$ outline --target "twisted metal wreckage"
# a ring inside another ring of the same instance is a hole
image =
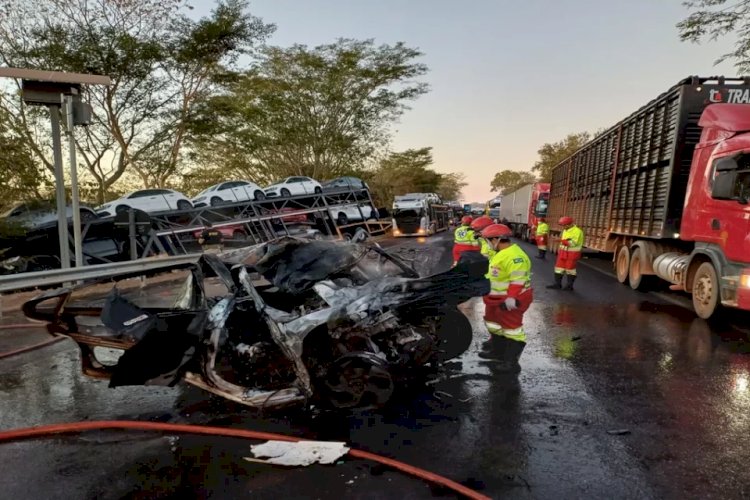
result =
[[[79,344],[84,374],[109,379],[111,387],[148,384],[173,385],[182,380],[230,400],[256,408],[279,407],[313,401],[341,408],[384,405],[397,388],[466,351],[472,339],[470,323],[455,306],[471,297],[487,293],[486,261],[465,258],[455,269],[422,278],[406,262],[374,244],[308,240],[286,237],[229,254],[197,256],[191,263],[159,269],[161,273],[185,268],[189,272],[174,308],[139,307],[125,297],[114,283],[103,303],[83,303],[70,297],[106,280],[94,280],[77,286],[48,291],[23,305],[28,318],[46,321],[51,332],[68,336]],[[97,347],[124,351],[117,361],[106,364],[97,355]],[[218,280],[228,292],[209,296],[206,291],[209,281],[214,289]]]

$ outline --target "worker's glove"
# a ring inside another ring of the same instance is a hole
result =
[[[510,311],[514,310],[518,308],[518,303],[516,299],[512,297],[510,297],[505,300],[503,304],[504,304],[506,310]]]
[[[569,246],[569,240],[562,240],[561,243],[561,245],[565,247]]]

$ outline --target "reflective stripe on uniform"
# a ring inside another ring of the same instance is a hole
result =
[[[485,320],[485,324],[488,332],[494,335],[498,335],[503,336],[511,340],[523,342],[527,341],[526,340],[526,335],[523,327],[512,329],[504,329],[500,324],[490,321]]]
[[[454,243],[457,244],[476,245],[476,239],[473,230],[466,226],[461,226],[455,230],[454,235]]]
[[[490,333],[497,334],[503,331],[503,329],[501,325],[497,323],[485,320],[485,324],[487,329]]]

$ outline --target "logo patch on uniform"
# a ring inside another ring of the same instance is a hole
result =
[[[499,276],[499,270],[496,268],[492,268],[491,274],[494,278],[495,277]]]
[[[524,262],[524,259],[519,257],[513,260],[513,263],[520,264]]]

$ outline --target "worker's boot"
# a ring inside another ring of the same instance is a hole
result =
[[[547,286],[546,288],[549,289],[562,289],[563,274],[560,274],[556,273],[555,276],[555,283]]]
[[[564,290],[568,290],[570,291],[574,290],[574,289],[573,285],[576,279],[576,275],[567,275],[567,281]]]
[[[481,349],[478,354],[480,358],[492,360],[498,360],[498,352],[496,340],[498,336],[494,334],[490,334],[490,337],[482,344]]]
[[[497,363],[492,364],[491,369],[498,372],[513,373],[518,373],[520,369],[519,359],[525,347],[526,343],[524,342],[513,340],[503,336],[497,336],[495,341],[496,345],[495,349],[498,351],[497,359]]]
[[[537,255],[536,258],[544,260],[546,259],[546,251],[544,250],[539,250]]]

